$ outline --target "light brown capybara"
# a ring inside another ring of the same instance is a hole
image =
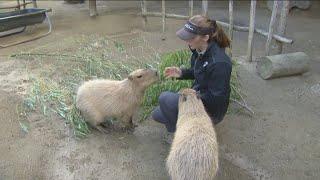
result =
[[[129,128],[133,127],[132,118],[133,114],[137,111],[141,102],[145,91],[147,87],[154,83],[159,79],[157,71],[149,69],[139,69],[134,71],[125,79],[121,81],[111,80],[94,80],[88,81],[81,85],[78,90],[76,100],[76,106],[89,124],[93,127],[103,132],[107,132],[105,128],[102,125],[106,118],[114,118],[120,121],[120,127],[125,128]]]
[[[180,91],[179,104],[179,109],[177,127],[166,164],[168,172],[172,179],[173,180],[212,180],[216,175],[218,167],[218,145],[214,128],[211,120],[207,113],[201,100],[197,95],[195,91],[191,89],[185,89]]]

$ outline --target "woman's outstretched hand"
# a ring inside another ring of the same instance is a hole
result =
[[[182,73],[181,69],[177,67],[169,67],[165,68],[164,72],[164,76],[167,78],[177,78],[181,77]]]

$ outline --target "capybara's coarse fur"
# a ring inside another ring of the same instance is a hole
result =
[[[94,80],[88,81],[79,87],[77,94],[76,102],[76,106],[89,124],[98,130],[103,131],[102,125],[100,124],[104,122],[105,118],[115,118],[120,121],[121,127],[127,128],[132,127],[132,116],[137,110],[140,104],[144,94],[146,88],[158,80],[158,75],[157,71],[149,69],[139,69],[134,71],[125,79],[121,81],[111,80]]]
[[[218,167],[218,145],[214,128],[210,118],[207,114],[201,100],[194,90],[190,89],[185,89],[180,92],[179,103],[179,109],[177,127],[166,164],[169,174],[173,180],[213,180],[216,174]]]

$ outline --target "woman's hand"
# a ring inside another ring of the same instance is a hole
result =
[[[165,68],[164,72],[164,76],[167,78],[177,78],[181,77],[182,73],[181,69],[177,67],[169,67]]]

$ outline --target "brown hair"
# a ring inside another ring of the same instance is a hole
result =
[[[209,33],[209,38],[208,42],[215,41],[216,41],[219,46],[223,48],[230,47],[230,44],[231,42],[227,35],[225,33],[223,29],[218,25],[217,25],[216,21],[209,18],[205,16],[201,15],[195,15],[189,19],[190,22],[199,27],[206,28],[211,28],[214,30],[210,35]]]

